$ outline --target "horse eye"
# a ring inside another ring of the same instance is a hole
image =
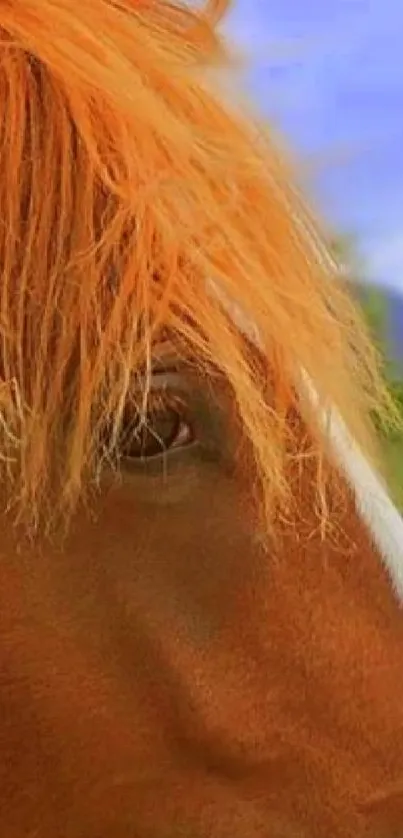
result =
[[[194,439],[194,433],[191,425],[185,415],[185,411],[180,404],[169,404],[159,400],[158,404],[149,406],[144,417],[132,416],[131,411],[127,409],[123,421],[119,444],[119,456],[126,460],[140,460],[144,461],[162,456],[172,450],[187,447]]]

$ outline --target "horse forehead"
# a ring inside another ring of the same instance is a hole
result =
[[[337,411],[332,409],[321,412],[314,384],[303,369],[300,369],[300,380],[303,393],[307,396],[318,412],[323,431],[327,435],[337,463],[354,495],[358,514],[366,526],[375,549],[387,572],[398,602],[403,604],[403,518],[392,501],[380,478],[367,461],[351,437]],[[246,316],[239,305],[230,298],[217,282],[210,280],[208,287],[209,292],[218,298],[235,324],[258,350],[262,345],[261,337],[255,324]]]

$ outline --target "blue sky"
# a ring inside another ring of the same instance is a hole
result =
[[[235,0],[233,10],[227,24],[227,31],[251,56],[250,68],[245,77],[246,88],[264,115],[270,117],[291,141],[296,150],[313,165],[317,161],[317,174],[311,177],[309,186],[325,215],[338,230],[356,233],[360,253],[365,259],[367,278],[403,290],[403,0]]]

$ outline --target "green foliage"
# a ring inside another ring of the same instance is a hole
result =
[[[390,382],[390,388],[396,404],[400,411],[402,418],[403,422],[403,380],[395,380]]]
[[[386,343],[387,317],[387,301],[381,290],[364,282],[362,278],[362,267],[356,255],[353,236],[345,235],[331,240],[331,248],[337,263],[350,285],[352,293],[363,309],[369,328],[376,343],[383,354]]]
[[[362,305],[370,329],[376,342],[383,353],[387,336],[386,332],[387,328],[387,304],[384,296],[377,288],[367,288],[363,295]]]

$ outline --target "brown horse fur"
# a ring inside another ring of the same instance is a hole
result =
[[[213,92],[212,75],[227,58],[215,28],[228,3],[213,0],[203,8],[165,0],[0,0],[0,207],[0,463],[2,535],[0,553],[0,834],[8,838],[311,838],[391,838],[403,833],[403,623],[399,597],[403,592],[402,523],[369,463],[376,458],[372,417],[395,422],[394,409],[382,380],[378,359],[360,317],[336,277],[335,267],[271,137],[247,123]],[[169,487],[133,476],[107,491],[103,475],[119,470],[121,429],[128,403],[147,418],[156,356],[167,342],[200,390],[212,391],[214,405],[204,413],[221,417],[214,433],[232,452],[174,469]],[[248,322],[258,335],[258,347],[247,340]]]

